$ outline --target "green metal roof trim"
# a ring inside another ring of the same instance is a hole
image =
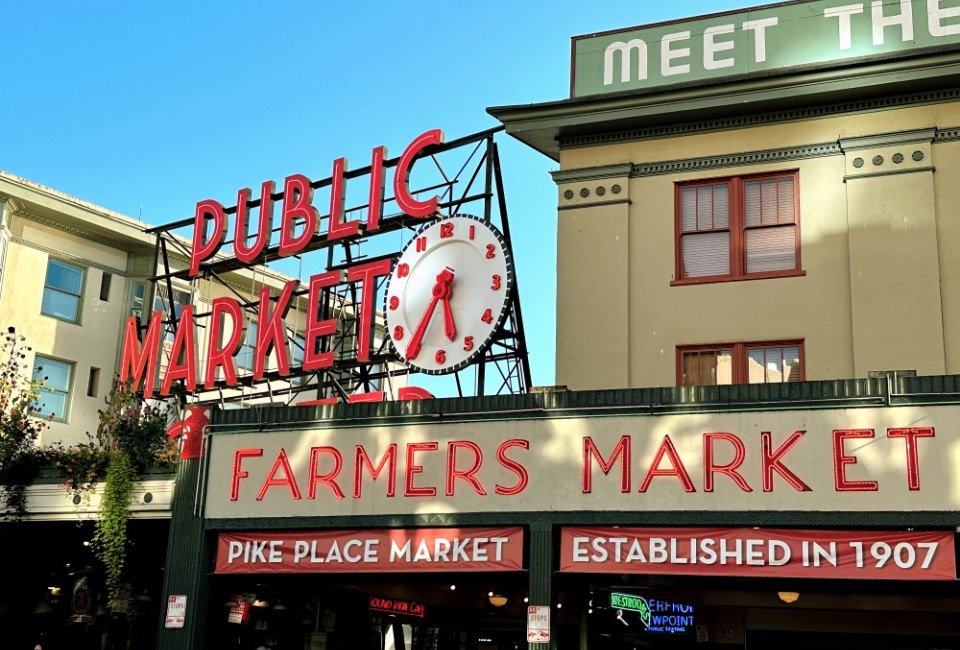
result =
[[[700,82],[645,91],[631,91],[533,104],[489,107],[486,111],[505,125],[507,133],[556,160],[563,142],[595,135],[648,130],[661,131],[672,125],[700,124],[700,131],[756,125],[758,121],[747,116],[764,115],[761,123],[800,119],[811,110],[821,117],[825,107],[836,113],[889,109],[891,96],[898,95],[900,104],[921,103],[932,99],[921,96],[937,90],[957,88],[960,81],[960,51],[955,45],[924,49],[922,53],[904,57],[892,57],[804,71],[790,70],[774,74],[746,76],[720,82]]]
[[[321,425],[334,428],[376,424],[397,424],[438,421],[503,420],[633,414],[644,415],[755,410],[789,410],[815,408],[843,408],[960,403],[960,375],[901,378],[894,382],[883,379],[857,379],[776,384],[750,384],[725,386],[675,387],[589,391],[556,391],[514,395],[302,407],[267,406],[236,410],[214,410],[212,433],[256,430],[282,427],[287,429]]]

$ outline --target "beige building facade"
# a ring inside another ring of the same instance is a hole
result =
[[[603,74],[600,65],[590,68],[579,53],[596,40],[617,39],[616,47],[672,29],[694,44],[699,34],[715,35],[741,17],[722,13],[679,25],[667,24],[575,38],[574,97],[553,103],[490,109],[510,133],[558,161],[557,338],[557,384],[586,389],[865,378],[885,373],[935,375],[960,373],[960,226],[955,211],[960,154],[960,108],[957,78],[960,53],[955,42],[889,53],[860,51],[857,57],[761,73],[746,72],[679,83],[650,76],[648,88],[581,91],[584,76]],[[783,12],[804,10],[799,24],[831,19],[829,2],[797,2],[760,8],[749,15],[766,16],[768,57],[782,38],[785,47],[804,48],[775,29],[788,21]],[[888,26],[880,30],[889,43],[906,24],[889,9]],[[859,43],[859,22],[868,13],[850,15],[852,46]],[[679,60],[697,62],[695,44]],[[924,15],[927,3],[913,2],[916,15]]]

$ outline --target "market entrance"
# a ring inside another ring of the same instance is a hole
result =
[[[225,576],[214,578],[208,610],[207,647],[252,650],[262,647],[279,650],[516,650],[526,648],[525,623],[526,574],[403,574],[390,575],[358,574],[347,576],[315,575]]]
[[[578,620],[561,620],[558,650],[721,649],[725,650],[767,648],[780,650],[843,649],[960,650],[960,588],[955,582],[847,581],[824,580],[796,581],[761,578],[733,578],[637,575],[633,576],[563,576],[559,600],[585,614]]]

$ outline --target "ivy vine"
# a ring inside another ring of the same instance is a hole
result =
[[[128,455],[119,449],[110,452],[103,495],[93,540],[94,552],[105,566],[106,580],[109,601],[113,602],[119,597],[122,571],[125,564],[127,549],[127,524],[129,517],[130,500],[134,482],[137,478],[137,472]]]

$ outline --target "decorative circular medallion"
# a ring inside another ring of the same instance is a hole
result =
[[[884,160],[883,156],[877,155],[872,159],[872,163],[876,166],[879,166],[883,164]]]
[[[580,191],[580,196],[584,198],[588,197],[591,191],[587,188],[582,188]]]
[[[606,191],[605,187],[601,186],[599,186],[595,189],[595,193],[599,196],[604,196],[606,192]]]
[[[858,157],[854,159],[852,163],[854,167],[859,169],[859,168],[863,167],[864,163],[864,162],[863,158],[859,157]]]
[[[899,164],[903,162],[904,158],[903,154],[902,154],[898,152],[893,155],[891,159],[895,164]]]
[[[923,161],[924,157],[924,153],[919,150],[915,150],[912,155],[912,159],[917,162]]]
[[[618,194],[620,193],[622,188],[619,184],[615,184],[611,186],[611,190],[613,194]]]
[[[564,198],[568,200],[572,199],[574,197],[574,193],[572,190],[568,189],[564,191]]]
[[[471,216],[456,216],[431,223],[423,227],[404,247],[389,278],[385,298],[386,326],[394,349],[405,363],[428,374],[446,374],[463,368],[483,352],[505,317],[514,281],[513,263],[503,237],[493,225]]]

